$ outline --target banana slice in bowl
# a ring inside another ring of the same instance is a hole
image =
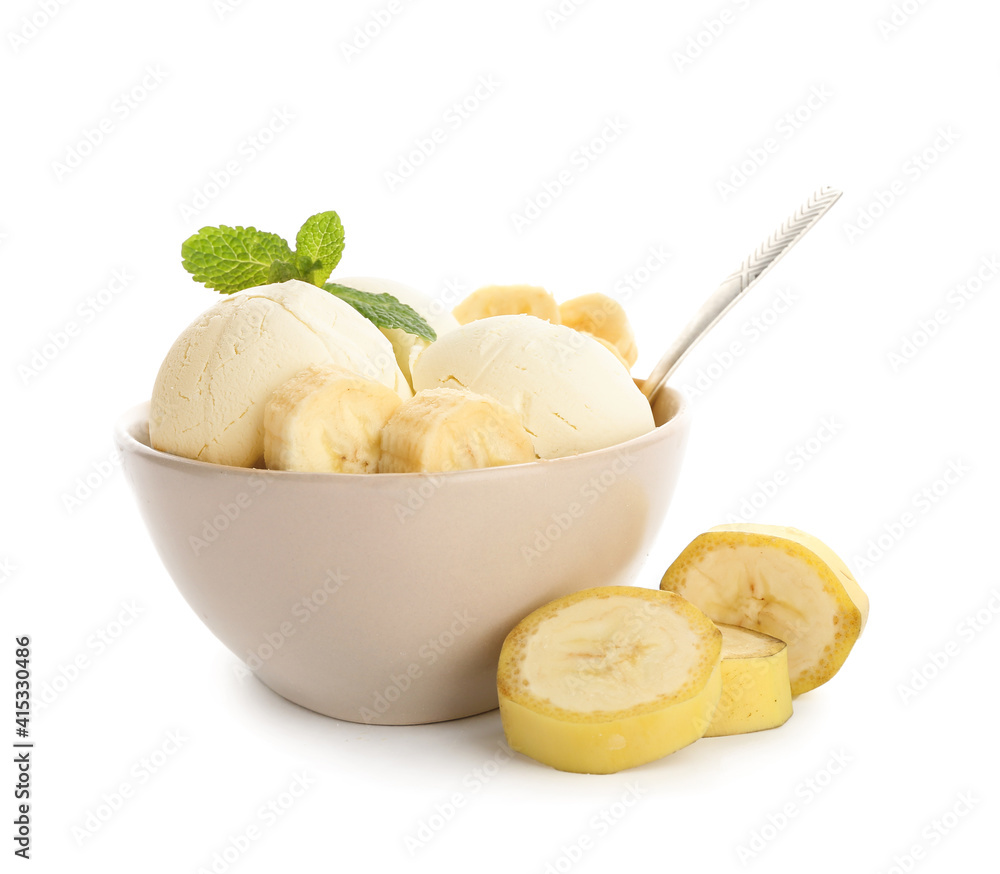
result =
[[[380,453],[380,433],[389,418],[402,402],[398,394],[387,386],[338,366],[326,365],[306,368],[274,391],[264,409],[264,456],[267,469],[276,470],[353,473],[374,473],[377,467]]]
[[[438,472],[490,467],[536,461],[532,439],[516,413],[493,398],[460,389],[440,388],[420,391],[398,407],[386,423],[381,435],[381,451],[378,469],[379,473]]]
[[[462,325],[481,319],[501,315],[528,314],[555,324],[560,323],[560,309],[554,297],[542,287],[525,285],[493,285],[480,288],[470,294],[452,310],[452,315]]]
[[[634,333],[626,313],[620,303],[607,295],[599,293],[591,293],[574,298],[561,304],[559,310],[560,319],[564,325],[592,335],[614,348],[629,369],[636,364],[638,354]]]

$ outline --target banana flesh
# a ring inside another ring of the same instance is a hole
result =
[[[525,285],[495,285],[481,288],[466,297],[453,311],[453,316],[462,325],[480,319],[501,315],[527,314],[546,320],[554,324],[563,324],[595,339],[614,353],[628,370],[635,364],[638,354],[633,330],[624,309],[618,302],[604,294],[596,293],[579,296],[560,305],[544,288]],[[407,374],[408,356],[404,355],[399,367]]]
[[[725,623],[762,632],[785,642],[792,696],[804,693],[830,680],[839,670],[862,631],[868,615],[868,599],[841,559],[815,537],[793,528],[762,525],[723,525],[709,530],[692,541],[664,574],[660,587],[688,599],[717,623]]]
[[[412,368],[417,358],[430,345],[429,341],[401,329],[389,328],[380,328],[381,332],[391,343],[398,367],[405,377],[408,385],[412,392]]]
[[[722,660],[721,664],[722,690],[717,709],[705,737],[725,736],[774,728],[783,724],[792,715],[792,699],[788,671],[787,648],[783,641],[758,632],[736,626],[719,624],[722,635]]]
[[[274,391],[266,406],[264,420],[264,454],[266,467],[279,470],[351,473],[370,473],[376,471],[380,450],[380,433],[387,420],[402,402],[398,394],[386,386],[339,367],[330,365],[308,367]]]
[[[634,333],[625,311],[621,304],[604,294],[594,293],[574,298],[559,305],[559,316],[563,324],[585,333],[589,333],[615,347],[629,370],[637,362],[638,354]]]
[[[514,628],[504,642],[497,671],[501,720],[510,747],[556,769],[581,773],[612,773],[661,758],[700,738],[708,728],[721,693],[721,631],[694,606],[674,594],[635,587],[610,587],[587,589],[556,600],[531,613]]]
[[[400,405],[386,423],[381,436],[381,450],[378,468],[379,473],[438,472],[479,468],[536,461],[531,438],[517,413],[492,398],[462,390],[440,388],[421,391]]]
[[[494,285],[478,289],[465,298],[452,312],[456,320],[463,325],[479,319],[501,315],[527,314],[543,319],[555,324],[560,324],[560,309],[553,296],[541,287],[522,285]]]

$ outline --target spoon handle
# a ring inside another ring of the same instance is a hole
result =
[[[651,400],[690,350],[754,284],[776,264],[840,198],[842,192],[830,187],[824,187],[815,193],[728,276],[703,305],[652,370],[642,389],[647,398]]]

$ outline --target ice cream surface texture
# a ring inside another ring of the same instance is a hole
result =
[[[263,456],[264,408],[272,392],[296,374],[311,365],[334,364],[384,384],[406,399],[412,392],[397,365],[391,344],[379,329],[348,304],[316,286],[295,279],[282,283],[261,286],[228,296],[207,310],[178,337],[160,368],[152,392],[149,425],[151,446],[161,451],[213,463],[250,467],[260,463]]]
[[[439,338],[416,359],[413,368],[413,389],[458,388],[493,397],[520,414],[539,458],[555,458],[605,448],[645,434],[655,427],[650,405],[615,355],[592,338],[529,315],[506,315],[475,320]]]

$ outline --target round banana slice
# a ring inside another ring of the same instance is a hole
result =
[[[606,341],[617,349],[629,369],[637,362],[638,354],[633,330],[623,307],[611,297],[598,293],[593,293],[574,298],[560,305],[559,313],[562,324],[593,335]]]
[[[437,472],[480,468],[534,461],[536,457],[531,439],[519,415],[494,399],[463,390],[441,388],[421,391],[400,405],[386,423],[381,435],[381,451],[378,470],[383,473],[416,472]]]
[[[711,737],[753,732],[778,727],[792,715],[792,700],[788,670],[787,647],[783,641],[758,632],[732,625],[718,624],[722,637],[722,660],[721,665],[722,691],[714,718],[704,737]]]
[[[763,525],[723,525],[709,530],[690,543],[664,574],[659,588],[679,593],[717,622],[749,628],[780,639],[788,645],[788,666],[792,694],[797,696],[824,683],[837,673],[860,634],[868,616],[868,599],[841,559],[819,540],[794,528]]]
[[[721,691],[721,633],[705,615],[677,595],[643,588],[614,586],[588,589],[560,598],[531,613],[510,632],[502,647],[498,671],[498,688],[502,725],[511,748],[559,770],[583,773],[612,773],[663,757],[702,737],[710,723]]]
[[[398,393],[384,385],[337,366],[310,366],[276,389],[265,407],[264,422],[264,454],[266,467],[279,470],[354,473],[375,473],[380,451],[380,432],[391,415],[402,402]]]
[[[461,325],[480,319],[494,316],[523,314],[530,315],[546,320],[554,324],[560,324],[560,309],[554,298],[544,288],[525,285],[513,285],[501,286],[495,285],[481,288],[473,292],[454,308],[452,314]]]

